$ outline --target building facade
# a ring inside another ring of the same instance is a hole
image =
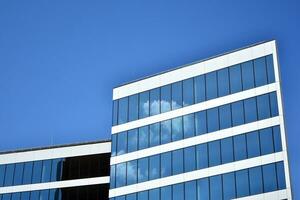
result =
[[[268,199],[292,199],[282,103],[279,69],[275,41],[270,41],[242,49],[149,77],[120,86],[113,90],[113,114],[112,143],[109,198],[113,200],[187,200]]]
[[[39,149],[35,149],[11,152],[5,152],[0,154],[0,200],[89,200],[108,200],[109,178],[109,168],[111,145],[110,141],[101,141],[99,142],[76,144],[65,146],[58,146]]]

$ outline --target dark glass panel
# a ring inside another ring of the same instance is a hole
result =
[[[110,137],[112,137],[112,145],[111,143],[112,147],[111,146],[112,150],[111,148],[112,153],[111,151],[111,156],[116,156],[117,146],[117,134],[114,134]]]
[[[275,165],[274,163],[272,164],[262,166],[263,174],[264,192],[269,192],[277,190],[277,183],[276,172]]]
[[[269,98],[269,94],[265,94],[265,95],[258,96],[257,99],[258,116],[258,118],[259,120],[269,118],[270,116],[270,109]]]
[[[186,182],[185,185],[185,198],[183,199],[188,200],[197,200],[197,182],[195,181],[189,181],[191,182]]]
[[[194,78],[194,82],[195,86],[194,85],[195,93],[195,103],[197,103],[202,102],[206,100],[205,93],[206,95],[206,91],[205,87],[206,89],[205,80],[205,75],[200,75],[202,76],[198,76]]]
[[[216,93],[218,93],[217,88],[217,73],[215,72],[211,72],[207,74],[206,75],[206,94],[207,100],[208,100],[212,99],[217,98],[218,94]]]
[[[237,101],[239,102],[235,102],[231,104],[232,110],[232,122],[233,126],[237,126],[243,124],[244,124],[244,114],[243,101]]]
[[[247,148],[248,158],[250,158],[260,156],[260,146],[259,135],[257,131],[253,131],[255,132],[251,132],[246,135],[247,139]]]
[[[208,166],[208,145],[206,144],[201,144],[196,146],[196,157],[197,165],[197,169],[201,169],[209,167]]]
[[[150,166],[149,175],[149,180],[151,180],[155,179],[160,178],[160,155],[156,155],[154,156],[150,156],[150,164],[149,168]]]
[[[234,160],[233,148],[233,144],[232,137],[227,138],[223,139],[221,141],[221,152],[222,164],[229,163],[229,162],[233,162]]]
[[[39,199],[40,191],[31,191],[30,194],[30,200],[38,200]]]
[[[116,184],[116,165],[111,165],[110,168],[110,186],[111,188],[115,188]]]
[[[9,186],[13,185],[14,172],[15,168],[15,164],[7,164],[6,166],[5,177],[4,186]]]
[[[170,176],[172,171],[172,165],[171,152],[169,152],[161,154],[161,177],[163,177]]]
[[[276,92],[272,92],[271,94],[270,92],[270,101],[271,111],[271,115],[272,117],[280,115],[279,114],[278,109],[277,96]]]
[[[120,197],[115,197],[115,200],[125,200],[125,196],[118,196]]]
[[[126,195],[126,200],[136,200],[137,198],[136,194],[128,194],[130,195]]]
[[[222,177],[223,183],[223,200],[230,200],[235,198],[236,197],[235,182],[235,176],[233,171],[232,173],[228,173],[223,175]]]
[[[3,187],[5,175],[5,170],[6,166],[4,165],[0,165],[0,187]]]
[[[183,173],[184,169],[183,171],[184,164],[183,166],[183,150],[181,149],[177,150],[176,150],[172,152],[172,174],[174,175],[178,174]]]
[[[24,167],[24,163],[16,163],[15,166],[14,178],[13,185],[18,185],[22,184],[23,174]],[[50,177],[50,173],[49,171],[49,175]]]
[[[196,151],[194,146],[186,148],[184,150],[184,171],[187,172],[192,171],[196,169]]]
[[[171,135],[172,137],[171,130],[171,120],[167,120],[162,122],[161,123],[161,144],[163,144],[171,142]]]
[[[186,106],[194,104],[194,90],[193,86],[194,88],[193,78],[185,80],[183,82],[183,106]]]
[[[280,128],[279,126],[275,126],[274,128],[273,126],[273,132],[274,146],[275,152],[278,152],[282,151],[282,144],[281,139]]]
[[[134,130],[129,130],[127,134],[128,134],[128,152],[132,152],[137,150],[138,148],[137,149],[138,143],[138,129],[132,129]]]
[[[242,71],[242,78],[243,86],[243,90],[245,90],[249,89],[254,88],[254,76],[253,65],[253,61],[249,61],[247,62],[246,62],[241,65]]]
[[[127,185],[133,184],[137,183],[137,172],[138,174],[137,167],[137,160],[134,160],[127,162],[127,176],[126,174],[127,180]]]
[[[194,136],[195,134],[195,123],[194,114],[191,114],[183,116],[184,138],[188,138]]]
[[[121,155],[127,153],[127,132],[120,132],[122,133],[118,133],[117,140],[117,155]]]
[[[30,192],[22,192],[21,195],[21,200],[29,200],[30,198]],[[49,200],[61,200],[59,199],[50,199],[49,197]]]
[[[228,68],[223,68],[225,69],[218,70],[217,74],[218,78],[218,96],[223,96],[228,95],[230,91],[228,90],[230,90],[229,85],[229,75]]]
[[[175,184],[177,185],[173,185],[173,200],[184,200],[184,184]]]
[[[240,170],[242,171],[237,171],[236,174],[236,186],[237,194],[237,198],[245,196],[248,196],[249,194],[249,185],[248,174],[248,170]]]
[[[150,91],[150,116],[155,115],[160,113],[160,88],[157,88]]]
[[[207,178],[203,178],[205,179],[201,179],[197,181],[197,195],[199,200],[209,200],[210,198],[209,181],[209,179]]]
[[[160,144],[160,123],[154,123],[156,124],[151,124],[150,127],[150,139],[149,137],[150,141],[149,141],[150,143],[150,147],[156,146]]]
[[[138,140],[139,149],[144,149],[149,147],[149,136],[148,132],[149,130],[148,126],[144,126],[144,127],[139,128],[139,142]]]
[[[233,137],[234,141],[234,149],[235,161],[242,160],[242,159],[246,159],[247,157],[247,152],[246,139],[245,135],[240,135]]]
[[[165,186],[167,187],[162,187],[160,192],[161,198],[161,200],[172,200],[172,190],[171,186]]]
[[[208,132],[211,132],[219,130],[219,123],[218,108],[214,108],[207,110],[207,126]]]
[[[268,82],[270,83],[274,83],[275,81],[274,67],[273,62],[273,56],[271,55],[270,55],[266,56],[267,71],[268,75]]]
[[[13,193],[11,199],[12,200],[20,200],[21,194],[22,193]],[[39,199],[42,200],[47,200],[49,199],[41,198]],[[0,198],[1,200],[1,196],[0,194]]]
[[[149,199],[152,200],[160,200],[160,190],[158,189],[153,189],[149,191]]]
[[[240,65],[237,65],[233,66],[229,68],[230,80],[230,85],[231,93],[234,93],[242,91],[242,82],[241,73],[241,69]]]
[[[267,74],[267,70],[265,57],[263,57],[254,60],[254,67],[255,81],[256,87],[260,86],[265,85],[268,83]]]
[[[11,194],[3,194],[2,199],[3,200],[11,200]]]
[[[119,106],[118,113],[118,124],[122,124],[127,122],[128,120],[128,97],[124,97],[126,98],[119,99],[119,104],[118,108]]]
[[[200,135],[206,133],[207,133],[207,128],[206,115],[206,111],[203,111],[195,113],[195,121],[196,135]]]
[[[49,190],[41,190],[40,193],[39,200],[48,200],[49,194]]]
[[[263,188],[262,175],[262,171],[260,166],[258,167],[250,168],[249,171],[250,190],[250,194],[253,195],[263,193]]]
[[[143,158],[138,160],[138,181],[139,183],[142,182],[149,180],[149,175],[148,162],[148,158]]]
[[[62,175],[63,161],[65,159],[58,158],[60,159],[53,159],[52,162],[51,178],[51,181],[58,181],[62,179]],[[24,177],[26,174],[24,170],[24,172]]]
[[[50,182],[51,178],[51,174],[52,160],[45,160],[43,161],[42,174],[42,181],[40,182]]]
[[[140,93],[139,96],[139,119],[144,118],[149,116],[149,91],[145,91],[147,92]]]
[[[148,191],[142,191],[144,192],[139,192],[138,195],[138,200],[148,200]]]
[[[179,117],[172,119],[172,141],[176,141],[182,139],[183,139],[183,130],[182,117]]]
[[[114,100],[113,103],[113,125],[117,125],[118,123],[118,100]]]
[[[286,189],[285,173],[284,170],[284,164],[283,162],[279,162],[277,163],[276,164],[276,170],[277,174],[278,188],[279,190]]]
[[[31,183],[32,175],[33,166],[33,162],[26,162],[25,164],[24,162],[24,167],[23,184],[29,184]]]
[[[172,86],[172,93],[171,91],[172,97],[172,110],[177,109],[182,107],[182,103],[183,99],[182,94],[182,82],[176,82],[178,83],[173,83]]]
[[[51,189],[49,192],[49,200],[62,200],[61,195],[61,190],[59,189]],[[23,198],[21,199],[23,200]]]
[[[213,200],[221,200],[223,195],[222,186],[222,180],[221,175],[216,176],[210,177],[210,199]]]
[[[121,164],[117,164],[116,167],[116,187],[118,187],[125,186],[126,184],[126,163],[119,163]]]
[[[244,100],[245,117],[245,123],[248,123],[253,122],[257,120],[257,109],[256,100],[255,98],[252,98]]]
[[[166,86],[161,87],[161,113],[163,113],[171,110],[171,87],[170,85],[166,85]]]
[[[221,163],[221,158],[220,145],[220,141],[218,140],[219,141],[215,141],[208,143],[209,155],[209,165],[210,167],[218,165],[222,164]]]
[[[139,106],[138,98],[138,94],[134,95],[133,95],[129,97],[129,120],[127,121],[131,121],[139,119],[138,118],[138,104]]]
[[[260,130],[260,140],[261,150],[261,154],[264,155],[269,154],[274,152],[273,138],[272,133],[272,128],[266,128],[268,129],[264,129]]]
[[[224,129],[228,128],[232,126],[231,113],[231,108],[229,103],[228,105],[224,105],[219,107],[220,123],[220,129]]]

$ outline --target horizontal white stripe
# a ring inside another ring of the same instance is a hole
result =
[[[266,193],[264,193],[256,195],[248,196],[240,198],[234,199],[237,200],[277,200],[290,199],[292,198],[288,198],[288,192],[285,188],[284,190],[280,190]]]
[[[110,180],[109,176],[104,176],[106,177],[100,177],[90,178],[71,180],[52,182],[42,183],[23,185],[4,187],[0,187],[0,194],[9,193],[21,192],[39,190],[62,188],[78,186],[94,185],[99,184],[108,184]]]
[[[213,58],[207,60],[174,70],[154,76],[135,82],[127,84],[123,86],[118,87],[113,90],[113,98],[114,100],[118,99],[135,94],[152,89],[156,88],[176,82],[200,75],[208,73],[214,71],[237,64],[271,54],[276,50],[275,41],[271,41],[265,43],[254,46]]]
[[[125,131],[140,127],[147,125],[153,124],[158,122],[174,118],[192,113],[204,110],[227,104],[245,99],[272,92],[277,90],[280,84],[276,83],[271,84],[251,89],[237,93],[218,98],[203,102],[195,104],[185,107],[164,113],[145,118],[137,120],[123,124],[112,127],[112,134],[114,134]]]
[[[0,164],[4,164],[15,163],[42,160],[60,158],[74,157],[76,156],[91,155],[95,154],[110,153],[111,151],[111,142],[103,142],[105,143],[100,143],[90,144],[71,146],[54,148],[38,150],[11,153],[3,154],[0,155]]]
[[[172,151],[178,149],[185,148],[191,146],[212,141],[245,133],[257,130],[274,126],[279,125],[280,121],[280,117],[275,117],[267,119],[258,121],[234,127],[213,132],[177,141],[141,150],[114,157],[111,157],[111,165],[129,161],[162,153]]]
[[[198,170],[181,174],[163,178],[158,179],[145,182],[127,186],[122,187],[113,189],[110,189],[109,194],[109,198],[113,197],[129,194],[161,187],[190,181],[222,174],[245,169],[258,166],[264,165],[276,162],[283,161],[283,152],[276,153],[263,156],[235,162]]]

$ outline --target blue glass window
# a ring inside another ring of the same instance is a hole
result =
[[[39,199],[40,191],[31,191],[30,194],[30,199],[33,200],[38,200]]]
[[[149,199],[152,200],[152,199],[155,200],[159,200],[160,198],[160,190],[158,189],[153,189],[149,191]]]
[[[231,108],[229,103],[228,105],[224,105],[219,107],[220,123],[220,129],[225,129],[231,127],[231,121],[232,123],[231,116]]]
[[[116,187],[118,187],[125,186],[126,184],[126,163],[119,163],[121,164],[117,164],[116,167]]]
[[[51,179],[51,174],[52,160],[45,160],[43,161],[42,174],[42,182],[49,182]]]
[[[138,195],[138,200],[148,200],[148,191],[142,191],[144,192],[139,192]]]
[[[234,173],[227,173],[222,176],[223,184],[223,199],[226,200],[230,200],[235,198],[236,197],[235,193],[236,195],[235,184],[235,177]]]
[[[258,114],[258,118],[259,120],[269,118],[270,116],[270,111],[269,96],[267,93],[266,95],[262,95],[257,97],[257,104]]]
[[[163,144],[171,142],[171,120],[168,120],[161,122],[161,144]]]
[[[220,145],[220,141],[218,140],[219,141],[215,141],[208,143],[209,155],[209,165],[210,167],[218,165],[222,164],[221,163],[221,158]]]
[[[207,74],[206,75],[206,94],[207,100],[213,99],[217,97],[217,91],[218,93],[217,86],[217,73],[215,72],[211,72]]]
[[[110,168],[110,186],[111,188],[115,188],[116,184],[116,179],[115,172],[116,174],[115,170],[116,172],[116,166],[115,165],[111,165]]]
[[[219,123],[218,108],[214,108],[207,110],[207,126],[208,132],[211,132],[219,130]]]
[[[210,177],[210,199],[213,200],[218,200],[222,199],[223,194],[222,187],[222,182],[221,175],[216,176]]]
[[[185,80],[183,82],[183,106],[186,106],[194,104],[194,97],[193,78]]]
[[[7,164],[6,166],[5,177],[4,186],[11,186],[13,183],[13,179],[15,167],[15,164]]]
[[[241,65],[242,71],[243,90],[248,90],[246,89],[254,88],[254,77],[253,66],[253,62],[251,61],[247,61],[249,62],[246,62]]]
[[[178,83],[173,83],[171,87],[172,87],[172,93],[171,91],[172,97],[172,110],[177,109],[182,107],[182,82],[176,82]]]
[[[134,160],[127,162],[127,185],[133,184],[137,183],[137,160]]]
[[[22,184],[23,172],[24,163],[17,163],[16,165],[15,163],[15,167],[14,178],[13,185],[18,185]],[[50,173],[49,174],[50,176]]]
[[[138,140],[138,130],[136,129],[132,129],[134,130],[129,130],[128,133],[128,152],[132,152],[137,150]]]
[[[268,77],[268,82],[270,83],[274,83],[275,81],[274,68],[273,61],[273,57],[272,55],[268,55],[266,58],[267,69]]]
[[[119,104],[118,108],[119,106],[118,113],[118,123],[121,124],[126,123],[128,120],[128,97],[124,97],[126,98],[119,99]]]
[[[207,144],[201,144],[196,146],[196,155],[197,169],[201,169],[209,167],[208,166],[208,148]]]
[[[221,152],[222,162],[223,164],[227,163],[232,162],[234,161],[233,154],[233,144],[232,137],[227,138],[223,139],[221,141]]]
[[[126,195],[126,200],[136,200],[137,198],[135,193],[133,194]]]
[[[30,192],[22,192],[21,195],[21,200],[29,200],[30,198]],[[50,199],[50,198],[49,197],[49,199]],[[2,198],[2,200],[3,200],[3,199]],[[52,199],[51,198],[51,200],[52,200]],[[53,200],[54,200],[54,199],[53,198]]]
[[[161,154],[161,177],[163,177],[170,176],[172,171],[172,165],[171,152],[169,152]]]
[[[149,136],[148,132],[149,130],[148,126],[144,126],[144,127],[139,128],[139,142],[138,140],[139,149],[144,149],[149,147]]]
[[[273,132],[274,146],[275,152],[279,152],[282,151],[282,145],[280,132],[280,128],[279,126],[275,126],[274,128],[273,126]]]
[[[115,200],[125,200],[125,196],[118,196],[120,197],[116,197]]]
[[[26,162],[24,165],[24,171],[23,175],[24,173],[23,178],[23,184],[30,184],[31,182],[32,174],[33,166],[33,162]]]
[[[228,68],[224,68],[226,69],[219,70],[217,73],[219,74],[217,74],[218,78],[218,95],[220,96],[224,96],[229,94],[229,77]]]
[[[149,176],[149,180],[151,180],[156,179],[160,177],[160,155],[154,155],[156,156],[151,156],[150,159],[150,165]]]
[[[284,166],[283,162],[279,162],[277,163],[276,164],[277,178],[278,184],[278,188],[279,190],[286,189],[285,174],[284,170]]]
[[[273,140],[272,133],[272,128],[268,128],[266,129],[260,130],[260,140],[261,150],[261,154],[264,155],[269,154],[274,152]]]
[[[250,168],[249,171],[250,190],[250,194],[253,195],[263,193],[263,189],[262,174],[261,167],[253,167],[255,168]]]
[[[196,169],[196,151],[194,146],[186,148],[184,150],[184,171],[187,172],[192,171]]]
[[[183,139],[183,130],[182,121],[182,117],[178,117],[173,119],[172,120],[172,141],[176,141],[182,139]]]
[[[189,181],[191,182],[186,182],[185,185],[185,198],[183,199],[188,200],[197,200],[197,194],[196,183],[198,182],[194,181]]]
[[[113,103],[113,125],[117,125],[118,123],[118,100],[114,100]]]
[[[177,185],[173,185],[173,200],[183,200],[184,198],[184,184],[175,184]]]
[[[206,100],[205,96],[206,93],[205,76],[203,75],[199,76],[198,76],[194,78],[195,99],[195,103],[197,103],[202,102]]]
[[[41,190],[40,193],[39,200],[48,200],[49,192],[49,190]]]
[[[139,184],[141,182],[147,181],[149,178],[148,162],[148,158],[141,158],[143,159],[139,159],[138,162],[138,180]]]
[[[117,142],[117,155],[121,155],[127,152],[127,132],[121,132],[123,133],[118,133]]]
[[[269,192],[273,191],[277,189],[277,183],[276,174],[275,163],[263,166],[262,165],[263,174],[264,192]]]
[[[174,175],[178,174],[183,173],[184,170],[183,169],[184,165],[183,167],[183,150],[181,149],[177,150],[176,150],[172,152],[172,174]]]
[[[229,68],[230,80],[230,85],[231,93],[234,93],[242,91],[242,82],[241,73],[241,69],[240,65],[237,65],[233,66]]]
[[[197,181],[197,193],[198,199],[203,200],[209,200],[210,198],[209,199],[210,194],[209,187],[209,179],[207,178],[203,178],[205,179],[201,179]]]
[[[195,121],[196,135],[200,135],[206,133],[207,133],[207,128],[206,115],[206,111],[203,111],[195,113]]]
[[[188,138],[194,136],[195,134],[195,123],[194,114],[191,114],[183,116],[183,124],[184,134],[184,138]]]
[[[278,116],[278,108],[277,97],[276,92],[272,92],[271,94],[270,92],[270,101],[271,111],[271,115],[272,117],[277,116]]]
[[[161,190],[160,194],[161,196],[161,200],[172,200],[172,190],[171,186],[165,186],[167,187],[162,187]]]
[[[241,101],[237,101],[239,102],[235,102],[231,104],[232,108],[232,122],[233,126],[237,126],[243,124],[244,124],[244,115],[243,102]]]
[[[111,146],[112,150],[111,148],[112,153],[111,151],[111,156],[115,156],[117,151],[117,134],[115,134],[111,136],[112,138],[112,148]]]
[[[150,141],[149,141],[150,143],[150,147],[156,146],[160,144],[160,123],[154,123],[156,124],[151,124],[150,127],[150,139],[149,137]]]
[[[160,113],[160,88],[157,88],[150,91],[150,116],[155,115]]]
[[[251,132],[246,135],[247,139],[247,146],[248,158],[250,158],[260,156],[260,146],[259,135],[257,131],[253,132]]]
[[[144,118],[149,116],[149,91],[145,91],[147,92],[140,93],[139,96],[139,119]]]
[[[267,74],[266,64],[265,57],[263,57],[254,60],[254,67],[255,79],[256,87],[264,85],[268,83]]]
[[[11,200],[11,194],[3,194],[2,199],[3,200]]]
[[[21,194],[22,193],[13,193],[12,196],[11,200],[20,200]],[[44,198],[39,198],[42,200],[47,200]],[[0,198],[1,200],[1,196],[0,194]],[[48,198],[46,199],[48,200]]]
[[[161,113],[163,113],[171,110],[171,87],[172,86],[169,85],[161,87]]]
[[[237,171],[236,174],[236,183],[237,197],[240,198],[238,197],[248,196],[249,194],[249,185],[248,174],[248,170],[240,170],[242,171]]]
[[[0,165],[0,187],[3,187],[5,175],[5,167],[7,166],[3,165]]]
[[[245,117],[245,122],[248,123],[253,122],[257,120],[257,111],[256,100],[255,98],[252,98],[244,100]]]
[[[239,135],[234,137],[234,151],[235,159],[236,161],[240,160],[245,159],[247,158],[247,154],[246,141],[245,135]]]
[[[129,97],[129,121],[137,120],[138,118],[138,94],[134,95],[133,95]]]
[[[52,164],[51,177],[51,181],[57,181],[61,180],[62,174],[62,168],[63,160],[65,159],[59,159],[61,158],[52,160]],[[24,177],[25,175],[25,169],[24,171]]]

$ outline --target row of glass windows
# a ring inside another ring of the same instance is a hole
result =
[[[110,184],[111,188],[120,187],[147,181],[191,171],[228,163],[245,159],[282,151],[280,131],[280,126],[271,127],[271,128],[261,129],[261,130],[226,138],[181,149],[161,154],[130,161],[111,166]]]
[[[192,78],[161,87],[123,98],[114,101],[113,110],[113,125],[121,124],[165,112],[183,107],[208,100],[260,86],[275,82],[273,59],[272,55],[263,57],[240,64],[229,67]]]
[[[25,192],[13,193],[4,194],[0,195],[0,200],[81,200],[85,199],[94,200],[107,200],[108,198],[108,192],[109,188],[108,184],[103,184],[101,185],[82,186],[78,187],[66,188],[45,190],[41,190]]]
[[[112,135],[112,156],[120,155],[131,152],[183,139],[207,133],[240,125],[276,116],[278,115],[277,97],[275,92],[251,98],[225,105],[175,118],[146,126]]]
[[[237,198],[269,192],[284,189],[286,188],[284,168],[283,162],[279,162],[270,164],[247,169],[210,177],[197,180],[174,185],[167,186],[150,190],[118,197],[112,198],[110,200],[186,200],[227,200]]]

